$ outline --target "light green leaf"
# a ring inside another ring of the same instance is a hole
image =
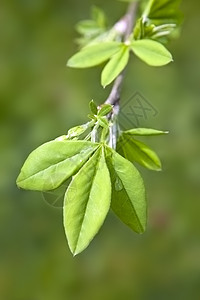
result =
[[[121,43],[115,42],[102,42],[104,43],[94,44],[96,45],[87,46],[81,49],[81,51],[77,53],[70,58],[67,63],[67,66],[75,68],[83,68],[92,67],[100,64],[107,60],[119,50],[120,48]]]
[[[112,111],[113,107],[112,105],[108,104],[105,104],[101,105],[101,107],[98,113],[98,116],[105,116]]]
[[[67,136],[68,135],[63,135],[61,136],[60,136],[56,138],[55,137],[55,141],[64,141],[69,140]]]
[[[83,20],[77,23],[76,28],[77,32],[90,38],[94,37],[97,35],[101,34],[105,31],[106,27],[106,18],[104,12],[99,8],[95,6],[92,6],[91,11],[91,17],[92,19],[87,20]]]
[[[170,133],[167,131],[162,131],[149,128],[133,128],[135,129],[131,129],[129,130],[123,131],[123,134],[131,135],[148,136],[161,135]]]
[[[128,135],[124,134],[122,134],[120,138],[119,142],[117,146],[117,151],[130,161],[132,162],[136,162],[145,167],[152,170],[159,171],[161,170],[161,163],[159,158],[155,152],[149,147],[145,144],[139,141],[134,139]]]
[[[167,64],[172,61],[173,61],[171,53],[165,48],[162,44],[152,40],[144,39],[143,40],[139,40],[131,42],[131,48],[132,50],[138,57],[149,65],[154,66],[162,66]]]
[[[86,124],[76,126],[68,130],[67,138],[70,139],[74,139],[72,138],[78,137],[83,134],[83,133],[94,125],[94,122],[89,122],[85,123]]]
[[[97,115],[98,110],[97,107],[97,106],[93,100],[91,100],[89,104],[90,110],[92,114]]]
[[[85,141],[71,141],[65,140],[63,141],[51,141],[42,145],[35,150],[30,154],[25,162],[17,179],[17,183],[18,187],[25,189],[32,190],[45,191],[54,189],[60,186],[63,182],[76,173],[92,154],[98,147],[100,145]]]
[[[103,10],[98,7],[94,5],[93,4],[91,11],[91,15],[93,20],[95,20],[97,24],[100,28],[104,28],[106,27],[106,23],[107,23],[105,14]]]
[[[66,192],[64,206],[64,225],[67,238],[71,252],[75,255],[81,252],[86,248],[97,233],[102,225],[110,207],[111,193],[111,188],[110,177],[105,160],[103,147],[100,147],[95,153],[74,177]]]
[[[87,117],[92,120],[95,121],[96,121],[96,118],[94,114],[88,114]]]
[[[99,34],[103,32],[102,29],[103,28],[100,28],[94,20],[84,20],[79,22],[78,22],[76,26],[76,28],[77,32],[83,35],[90,36],[91,34],[91,36]]]
[[[129,58],[129,53],[130,49],[129,46],[123,45],[121,45],[121,49],[111,57],[110,61],[107,63],[102,72],[101,79],[101,83],[103,87],[105,87],[113,81],[123,70],[126,66],[128,62]]]
[[[107,118],[105,117],[99,117],[98,120],[99,125],[104,128],[109,128],[109,123]]]
[[[107,153],[107,157],[109,170],[111,175],[112,185],[112,199],[111,206],[113,210],[120,219],[134,231],[138,233],[144,233],[146,226],[147,205],[146,204],[144,183],[140,174],[135,167],[131,163],[116,152],[108,147]]]

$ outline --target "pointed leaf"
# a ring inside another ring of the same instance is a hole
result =
[[[146,226],[146,207],[145,190],[142,178],[140,174],[135,167],[131,163],[116,152],[108,147],[108,155],[107,157],[108,161],[108,165],[111,176],[112,184],[112,199],[111,206],[113,210],[120,219],[134,231],[138,233],[144,233]]]
[[[154,66],[162,66],[167,64],[173,60],[171,54],[162,44],[152,40],[144,39],[142,40],[138,40],[131,43],[131,48],[132,50],[138,57],[149,65]]]
[[[90,110],[92,114],[97,115],[98,110],[97,107],[97,106],[93,100],[91,100],[89,104]]]
[[[105,160],[103,147],[100,147],[95,153],[74,177],[66,192],[64,206],[64,225],[67,238],[71,252],[75,255],[81,252],[86,248],[97,233],[102,225],[108,212],[110,206],[111,192],[111,188],[110,177]]]
[[[121,43],[115,42],[103,42],[105,43],[101,43],[89,46],[84,47],[81,51],[72,56],[68,61],[67,66],[75,68],[85,68],[94,66],[102,63],[107,60],[113,55],[117,52],[120,47]]]
[[[120,138],[120,144],[118,144],[117,151],[124,154],[122,155],[132,162],[136,162],[145,167],[152,170],[159,171],[161,170],[161,163],[159,158],[155,152],[149,147],[143,143],[137,140],[136,140],[129,136],[125,134],[123,134]]]
[[[162,131],[149,128],[135,128],[133,129],[128,130],[124,131],[123,130],[123,134],[134,135],[145,136],[149,136],[160,135],[167,134],[170,132],[166,131]]]
[[[25,189],[43,191],[50,190],[54,189],[58,187],[68,178],[76,173],[92,154],[98,147],[100,145],[85,141],[71,141],[65,140],[63,141],[51,141],[42,145],[35,150],[30,154],[25,162],[17,179],[17,183],[18,187]]]
[[[101,107],[98,113],[98,116],[105,116],[112,111],[113,107],[112,105],[108,104],[105,104],[101,105]]]
[[[101,79],[101,83],[103,87],[104,87],[111,83],[123,70],[126,66],[128,62],[129,58],[129,53],[130,49],[128,46],[124,45],[122,45],[120,50],[114,55],[112,57],[105,67],[104,68],[102,72]]]

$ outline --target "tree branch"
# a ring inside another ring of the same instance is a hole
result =
[[[116,23],[115,27],[118,31],[122,33],[123,38],[124,42],[126,42],[132,32],[135,21],[137,11],[138,7],[138,2],[132,2],[129,6],[126,14],[120,21]],[[123,71],[116,79],[114,83],[111,91],[105,103],[109,104],[114,105],[114,112],[112,112],[116,115],[119,111],[119,104],[121,88],[124,77],[125,72]]]

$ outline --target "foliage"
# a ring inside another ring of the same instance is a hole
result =
[[[66,191],[64,205],[64,227],[71,251],[75,255],[84,250],[99,230],[102,225],[109,210],[110,206],[119,218],[133,230],[138,233],[144,232],[146,225],[146,207],[145,190],[142,178],[140,174],[134,166],[128,161],[136,161],[148,168],[156,170],[161,168],[157,155],[148,147],[144,148],[143,144],[135,139],[130,140],[137,145],[136,151],[131,145],[126,137],[138,135],[152,135],[165,134],[166,132],[145,128],[139,128],[126,131],[120,132],[119,141],[117,147],[119,154],[113,149],[109,147],[112,137],[109,133],[109,127],[112,126],[112,121],[108,121],[107,116],[113,109],[111,105],[105,104],[97,108],[94,101],[90,101],[90,117],[91,121],[87,123],[73,128],[69,130],[67,135],[62,136],[44,144],[39,147],[30,154],[25,162],[17,179],[17,183],[18,187],[29,190],[48,191],[56,189],[64,183],[67,179],[71,178],[71,182]]]
[[[94,40],[87,43],[86,40],[92,29],[91,28],[82,30],[79,28],[78,32],[82,34],[85,41],[84,46],[80,51],[71,57],[68,61],[67,66],[75,68],[85,68],[95,66],[109,60],[102,72],[101,79],[101,83],[104,87],[112,82],[121,72],[126,66],[128,62],[130,52],[133,53],[146,63],[152,66],[162,66],[172,62],[172,57],[170,53],[161,43],[166,43],[169,39],[178,34],[180,21],[181,21],[181,14],[178,9],[180,4],[180,0],[173,1],[169,0],[162,0],[160,1],[150,0],[145,7],[141,17],[137,21],[132,33],[126,41],[123,41],[123,35],[117,28],[116,24],[102,36],[102,34],[97,35]],[[95,31],[96,26],[93,26],[93,30]],[[84,21],[80,24],[85,24]]]
[[[161,163],[156,153],[149,147],[134,137],[136,136],[165,134],[168,132],[147,128],[136,128],[125,131],[120,130],[114,108],[111,104],[103,104],[97,107],[93,100],[89,103],[90,110],[89,119],[87,123],[71,128],[66,135],[61,136],[39,147],[31,153],[25,162],[17,179],[18,187],[31,190],[46,191],[53,190],[64,184],[66,180],[71,179],[64,198],[64,226],[70,249],[75,256],[86,248],[102,226],[110,207],[122,221],[137,233],[144,233],[146,226],[146,215],[147,209],[144,184],[141,175],[132,163],[137,163],[151,170],[161,170]],[[81,50],[69,59],[67,65],[74,68],[86,68],[95,66],[107,61],[101,76],[101,83],[104,87],[111,83],[124,69],[128,63],[131,52],[150,66],[163,66],[172,61],[172,55],[159,40],[161,36],[169,37],[172,31],[168,29],[173,27],[178,21],[180,13],[176,14],[179,1],[171,1],[163,0],[159,2],[150,0],[147,4],[143,13],[136,23],[135,27],[129,37],[124,39],[124,32],[120,31],[116,24],[110,29],[106,29],[106,18],[103,12],[95,7],[92,11],[92,19],[80,22],[77,26],[77,31],[83,36],[80,41]],[[114,137],[117,141],[117,146],[113,141]],[[156,34],[152,34],[155,30]]]
[[[167,0],[161,0],[159,1],[155,0],[151,0],[145,7],[144,11],[141,17],[137,21],[134,31],[134,39],[143,39],[147,38],[151,39],[156,40],[162,43],[167,43],[171,38],[175,37],[179,34],[180,28],[180,24],[182,19],[182,15],[179,9],[180,4],[181,0],[173,0],[175,1]]]

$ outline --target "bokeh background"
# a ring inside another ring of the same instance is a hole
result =
[[[143,235],[134,234],[114,216],[111,212],[100,232],[86,251],[77,257],[73,258],[68,248],[62,224],[62,210],[59,205],[51,205],[49,196],[35,192],[18,190],[15,181],[24,160],[31,151],[41,144],[65,133],[71,127],[85,121],[88,110],[88,103],[92,98],[100,105],[106,98],[110,89],[103,90],[99,83],[101,67],[87,70],[66,69],[66,60],[77,50],[73,40],[77,37],[73,26],[80,20],[88,17],[91,4],[96,4],[103,8],[109,16],[110,23],[115,21],[126,11],[126,3],[115,1],[41,0],[1,0],[0,17],[0,128],[1,135],[0,144],[0,185],[1,189],[0,212],[0,300],[93,300],[103,299],[108,300],[135,299],[139,300],[200,299],[200,131],[200,42],[199,37],[200,15],[200,4],[199,0],[183,1],[182,9],[185,15],[181,38],[171,43],[169,47],[174,57],[174,63],[162,68],[151,68],[134,58],[128,68],[122,92],[122,105],[137,91],[159,112],[154,116],[149,114],[147,119],[140,117],[140,125],[160,129],[170,129],[170,135],[143,139],[158,151],[163,163],[163,172],[159,173],[140,169],[145,180],[149,206],[149,218],[147,232]]]

